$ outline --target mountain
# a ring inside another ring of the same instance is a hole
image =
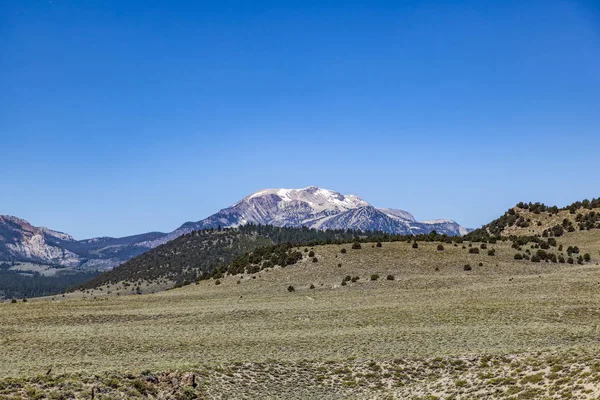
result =
[[[191,231],[219,227],[235,227],[249,223],[279,226],[298,227],[303,226],[319,229],[343,229],[380,230],[388,233],[403,234],[417,234],[428,233],[434,230],[441,234],[454,235],[464,235],[470,231],[453,221],[441,220],[418,222],[408,211],[386,208],[378,209],[355,195],[345,195],[326,189],[311,186],[303,189],[267,189],[256,192],[236,203],[203,220],[196,222],[188,222],[166,237],[145,244],[152,247]]]
[[[11,216],[0,215],[0,259],[4,261],[19,260],[28,260],[49,263],[53,263],[68,266],[76,266],[80,261],[77,255],[63,247],[52,245],[47,241],[62,241],[66,242],[74,240],[71,236],[45,228],[38,228],[33,226],[25,220]]]
[[[469,231],[453,221],[441,220],[419,222],[407,211],[388,208],[376,208],[356,195],[345,195],[329,190],[312,186],[302,189],[266,189],[253,193],[233,205],[197,222],[188,222],[169,233],[153,232],[120,238],[102,237],[83,240],[76,240],[68,234],[45,228],[34,227],[25,220],[9,216],[0,216],[0,261],[29,261],[90,269],[110,269],[147,251],[190,232],[209,228],[242,226],[249,223],[282,227],[305,227],[323,230],[330,229],[342,229],[382,231],[397,234],[425,234],[434,230],[441,234],[454,235],[464,235]]]
[[[29,261],[44,264],[50,264],[68,267],[78,267],[82,269],[109,269],[145,252],[150,249],[139,244],[139,243],[165,236],[164,233],[155,232],[121,238],[114,238],[104,237],[77,241],[71,235],[42,227],[35,227],[25,220],[12,216],[0,215],[0,261]]]

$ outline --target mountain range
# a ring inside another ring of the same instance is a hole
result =
[[[408,211],[386,208],[376,208],[355,195],[345,195],[329,190],[312,186],[302,189],[266,189],[253,193],[231,206],[223,209],[203,220],[185,223],[170,233],[153,232],[120,238],[102,237],[76,241],[72,236],[46,228],[35,227],[23,219],[11,216],[0,216],[0,261],[27,261],[88,269],[110,269],[155,247],[195,230],[222,227],[235,227],[250,223],[266,225],[297,227],[303,226],[322,230],[335,229],[369,230],[400,234],[417,234],[428,233],[434,230],[441,234],[454,235],[464,235],[470,231],[457,223],[449,220],[418,221]]]

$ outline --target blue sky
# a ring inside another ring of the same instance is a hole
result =
[[[600,113],[600,6],[594,1],[415,1],[235,2],[19,0],[0,3],[0,214],[9,214],[83,238],[102,235],[117,236],[155,230],[170,231],[186,221],[201,219],[261,188],[318,186],[359,195],[376,206],[407,209],[419,219],[450,218],[472,228],[490,221],[521,200],[563,205],[584,198],[599,197]]]

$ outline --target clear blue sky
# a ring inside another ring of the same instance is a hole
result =
[[[0,2],[0,214],[9,214],[83,238],[102,235],[117,236],[155,230],[169,231],[190,220],[199,220],[261,188],[318,186],[359,195],[376,206],[408,209],[419,219],[450,218],[472,228],[490,221],[521,200],[563,205],[579,199],[600,197],[600,6],[595,1],[270,1],[143,1],[17,0]]]

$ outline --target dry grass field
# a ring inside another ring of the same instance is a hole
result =
[[[592,262],[579,265],[516,261],[509,241],[490,245],[478,254],[469,254],[468,248],[444,244],[444,251],[437,251],[438,243],[420,243],[416,250],[407,242],[383,243],[381,249],[365,243],[359,251],[346,244],[314,247],[318,263],[307,257],[298,264],[248,275],[205,281],[179,289],[148,295],[115,296],[99,291],[14,304],[0,304],[0,399],[35,398],[93,398],[180,398],[516,398],[597,398],[600,394],[600,265],[600,231],[570,232],[557,241],[565,245],[577,245],[592,256]],[[360,278],[340,285],[346,276]],[[492,247],[497,252],[492,257],[486,253]],[[465,263],[473,269],[464,271]]]

